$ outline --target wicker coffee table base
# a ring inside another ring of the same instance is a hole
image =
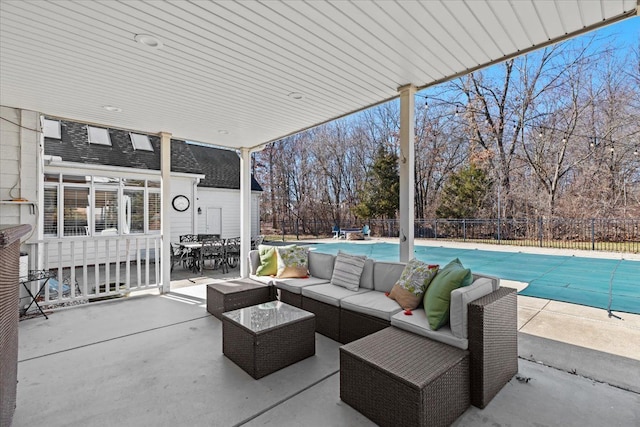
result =
[[[315,354],[315,319],[311,317],[303,320],[287,323],[280,327],[271,329],[261,333],[252,333],[223,316],[223,354],[235,363],[254,378],[258,379],[285,367],[302,360]]]
[[[469,359],[468,352],[392,327],[340,347],[340,396],[342,400],[381,426],[447,426],[457,419],[470,405],[469,380]]]
[[[222,312],[229,311],[276,300],[275,288],[271,285],[267,285],[248,279],[236,279],[218,283],[207,285],[207,311],[222,321]]]

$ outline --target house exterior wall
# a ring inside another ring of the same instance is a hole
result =
[[[190,202],[189,208],[183,212],[179,212],[172,208],[170,213],[171,223],[171,242],[179,242],[179,235],[189,234],[193,234],[196,227],[196,200],[197,194],[194,180],[189,181],[172,179],[171,186],[171,200],[178,195],[183,195],[187,196]]]
[[[0,224],[30,224],[34,232],[23,245],[23,250],[28,249],[26,244],[30,243],[30,268],[44,268],[43,259],[50,268],[71,264],[71,251],[65,241],[73,241],[74,237],[52,238],[46,254],[42,247],[39,254],[35,251],[37,242],[49,238],[44,236],[44,173],[55,173],[141,179],[160,179],[160,171],[68,162],[56,160],[45,162],[41,124],[41,113],[0,106],[1,117],[5,120],[0,120]],[[186,195],[190,200],[190,206],[185,212],[179,212],[172,208],[169,214],[171,222],[170,242],[179,242],[179,235],[205,232],[200,230],[205,217],[196,213],[199,206],[205,213],[207,207],[217,207],[222,210],[222,238],[236,237],[240,235],[240,215],[239,190],[202,187],[196,187],[203,175],[174,172],[171,178],[171,199],[178,195]],[[96,247],[90,237],[78,235],[73,263],[77,265],[81,264],[82,249],[86,244],[81,241],[92,241],[87,249],[94,257],[110,251],[103,242]],[[259,217],[260,192],[252,192],[251,236],[260,234]],[[29,202],[15,202],[10,199],[24,198]],[[149,232],[149,236],[158,237],[161,232]],[[100,243],[105,239],[100,236]]]
[[[222,223],[221,238],[231,238],[240,236],[240,194],[239,190],[198,187],[198,201],[196,209],[200,207],[202,213],[197,215],[197,233],[207,233],[206,224],[206,213],[208,208],[216,208],[221,209],[222,219]],[[251,236],[256,236],[260,234],[259,219],[259,208],[260,192],[252,192]]]
[[[0,224],[30,224],[33,231],[27,241],[36,241],[38,237],[38,219],[37,210],[39,193],[38,188],[38,175],[41,170],[40,155],[42,144],[40,129],[40,115],[36,112],[0,106],[0,133]],[[19,198],[28,200],[28,202],[14,202],[10,200]]]

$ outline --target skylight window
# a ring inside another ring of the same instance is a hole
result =
[[[148,135],[138,134],[134,133],[130,133],[131,142],[135,150],[154,151],[149,138]]]
[[[57,139],[61,139],[61,128],[60,121],[56,120],[44,119],[43,122],[43,128],[42,130],[45,137],[50,138]]]
[[[88,138],[90,144],[95,144],[111,146],[111,143],[109,134],[108,129],[95,127],[91,126],[87,126],[88,130]]]

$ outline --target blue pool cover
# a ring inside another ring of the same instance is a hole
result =
[[[640,261],[617,259],[599,259],[571,256],[542,255],[517,252],[508,252],[423,246],[415,246],[415,257],[427,263],[444,265],[454,258],[459,258],[464,265],[475,272],[499,277],[504,279],[530,283],[520,294],[528,296],[567,302],[616,311],[640,314]],[[399,257],[399,244],[385,242],[366,244],[339,242],[313,244],[317,251],[326,253],[337,254],[339,250],[348,253],[362,255],[381,261],[397,261]]]

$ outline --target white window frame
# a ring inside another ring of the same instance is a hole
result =
[[[51,120],[44,118],[42,124],[42,132],[45,137],[55,139],[61,139],[61,122],[58,120]]]
[[[148,135],[130,132],[129,134],[134,149],[136,150],[149,151],[153,152],[154,151],[152,146]]]
[[[93,175],[87,184],[69,183],[65,183],[63,178],[64,172],[59,173],[58,182],[48,182],[44,184],[44,188],[55,188],[57,191],[57,207],[58,211],[57,220],[57,235],[49,234],[44,236],[45,239],[50,238],[76,238],[80,235],[65,235],[64,230],[64,193],[66,188],[87,188],[89,192],[87,219],[87,236],[98,236],[102,233],[95,231],[95,195],[97,190],[113,190],[117,191],[118,208],[118,235],[135,234],[155,235],[161,233],[161,228],[157,230],[151,230],[150,225],[149,196],[151,193],[158,194],[161,204],[161,193],[160,188],[149,186],[149,181],[156,181],[158,180],[140,178],[146,182],[144,186],[126,187],[121,184],[117,186],[117,190],[112,186],[104,186],[96,183]],[[123,224],[124,220],[124,206],[123,197],[125,188],[133,189],[144,192],[144,232],[124,233],[124,228]]]
[[[108,129],[104,128],[96,127],[87,125],[88,139],[88,143],[93,144],[111,146],[111,142],[109,133]]]

